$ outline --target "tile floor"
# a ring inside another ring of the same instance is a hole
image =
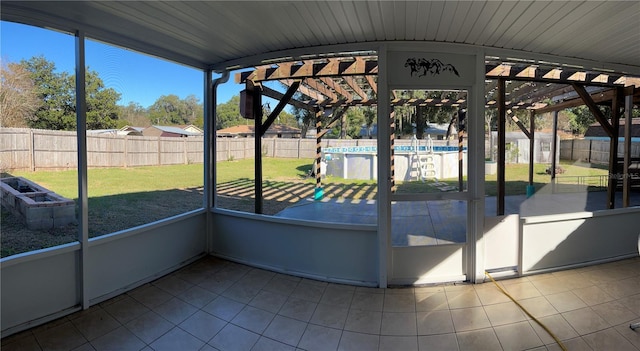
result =
[[[387,289],[365,288],[321,282],[280,274],[208,257],[160,279],[80,312],[2,339],[1,351],[53,350],[387,350],[561,350],[549,335],[491,283],[473,285],[463,284]],[[640,257],[611,263],[567,271],[499,281],[502,287],[558,336],[569,350],[640,350],[640,330],[634,332],[629,327],[630,322],[640,320]]]

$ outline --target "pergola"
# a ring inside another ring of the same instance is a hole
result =
[[[557,114],[561,110],[582,105],[587,106],[610,138],[608,197],[607,208],[614,208],[618,174],[629,174],[631,110],[640,102],[640,78],[608,71],[587,70],[563,67],[555,65],[544,65],[486,59],[485,108],[498,109],[498,197],[496,215],[504,215],[505,177],[505,123],[508,115],[527,137],[533,150],[535,127],[535,114],[554,112],[552,154],[557,155]],[[315,173],[317,188],[321,188],[321,144],[323,136],[341,119],[348,108],[354,106],[377,106],[377,83],[378,63],[376,55],[344,55],[340,57],[330,57],[273,63],[256,67],[254,70],[235,74],[235,82],[245,84],[241,104],[244,117],[255,121],[258,133],[262,136],[287,104],[311,111],[315,115],[317,148]],[[393,91],[390,106],[421,106],[466,108],[467,99],[463,93],[456,99],[419,98],[400,98]],[[262,213],[262,194],[261,139],[256,137],[256,180],[255,213]],[[623,169],[618,168],[619,121],[623,116],[626,120]],[[263,120],[261,102],[262,95],[279,101],[277,107]],[[629,206],[630,177],[622,177],[623,207]],[[529,127],[524,125],[510,110],[528,110],[531,115]],[[276,81],[288,88],[284,94],[261,84]],[[533,186],[534,152],[529,152],[529,185]],[[604,116],[598,105],[606,105],[613,111],[610,120]],[[555,182],[556,168],[556,157],[552,157],[551,182]],[[303,99],[293,98],[297,91]],[[596,88],[594,92],[588,92],[587,87]],[[548,104],[554,97],[556,102]]]

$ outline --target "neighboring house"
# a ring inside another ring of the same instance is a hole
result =
[[[153,125],[143,130],[142,133],[145,136],[151,136],[174,137],[182,137],[199,136],[203,134],[199,133],[195,133],[187,131],[179,127],[175,126],[163,126]]]
[[[144,127],[138,127],[128,126],[128,125],[119,129],[117,133],[119,135],[130,135],[141,136],[143,135],[142,131],[146,128]]]
[[[188,132],[195,133],[201,135],[205,134],[204,133],[204,131],[200,128],[192,124],[188,125],[182,125],[176,126]]]
[[[590,125],[586,131],[584,135],[584,139],[595,140],[609,140],[609,137],[600,124],[597,122]],[[640,142],[640,118],[633,118],[631,128],[631,142]],[[619,140],[624,140],[625,119],[620,119],[619,130]]]
[[[266,138],[301,138],[301,131],[300,129],[282,125],[272,125],[266,132],[264,136]],[[254,132],[255,126],[251,125],[238,125],[216,131],[216,135],[219,137],[230,137],[234,138],[245,137],[254,137]]]
[[[441,124],[428,122],[427,126],[424,130],[424,135],[425,137],[429,135],[435,140],[446,140],[447,132],[450,124]],[[377,124],[373,124],[372,126],[368,127],[365,125],[361,127],[360,136],[363,138],[367,138],[371,139],[376,138],[377,134]],[[452,126],[451,137],[457,136],[457,130]],[[413,135],[415,135],[416,129],[415,123],[411,125],[413,125]],[[402,138],[408,137],[412,137],[410,136],[405,136]]]

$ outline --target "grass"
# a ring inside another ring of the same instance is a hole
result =
[[[89,224],[89,237],[95,237],[155,221],[202,207],[203,203],[203,166],[195,164],[154,167],[94,169],[88,170]],[[316,179],[308,176],[313,164],[312,159],[281,159],[265,158],[263,164],[263,206],[265,214],[273,214],[303,199],[312,197]],[[249,212],[254,211],[254,168],[253,159],[218,162],[217,169],[217,207]],[[70,225],[63,228],[39,231],[29,230],[15,217],[3,209],[2,216],[1,257],[75,241],[78,234],[77,225]],[[1,176],[23,176],[65,197],[77,200],[77,171],[54,171],[20,172],[16,171]],[[356,180],[328,177],[323,179],[323,186],[326,197],[343,198],[376,199],[378,183],[374,180]],[[506,165],[506,195],[525,194],[528,181],[528,164]],[[566,170],[558,179],[576,176],[607,175],[606,168],[577,164],[561,163],[560,166]],[[430,192],[441,191],[426,182],[398,182],[398,192]],[[539,189],[549,183],[550,176],[545,173],[546,165],[534,165],[534,185]],[[487,196],[496,195],[496,175],[487,175],[485,184]],[[457,179],[440,180],[452,185],[457,185]]]

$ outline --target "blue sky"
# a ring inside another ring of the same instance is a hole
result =
[[[150,106],[162,95],[174,94],[183,99],[192,94],[203,103],[203,75],[202,71],[131,51],[93,41],[88,38],[85,45],[86,55],[86,63],[90,70],[97,71],[107,87],[113,88],[121,94],[119,104],[126,105],[131,101],[136,102],[145,108]],[[65,71],[71,74],[75,71],[75,56],[74,36],[72,35],[15,23],[0,21],[0,52],[2,61],[17,62],[41,55],[55,63],[57,71]],[[218,103],[225,103],[243,87],[234,83],[231,76],[229,82],[218,89]]]

